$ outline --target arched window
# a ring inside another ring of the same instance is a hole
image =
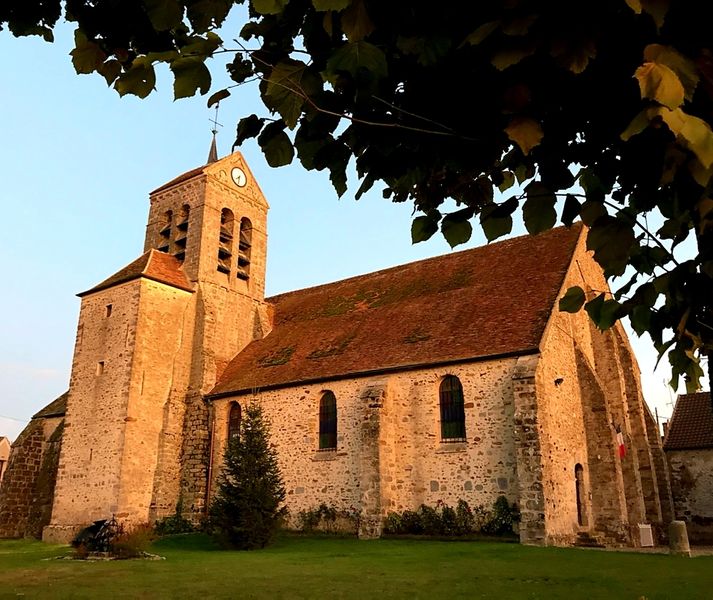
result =
[[[246,281],[249,277],[250,269],[250,261],[252,241],[252,225],[250,220],[246,217],[241,219],[240,225],[238,258],[237,277]]]
[[[465,425],[465,417],[463,393],[462,385],[457,377],[452,375],[448,375],[441,381],[439,392],[440,401],[441,435],[442,441],[449,442],[465,441],[466,436]]]
[[[229,274],[231,265],[233,233],[234,219],[233,211],[225,207],[221,212],[221,220],[219,236],[218,259],[217,270],[223,273]]]
[[[170,209],[164,213],[164,218],[163,223],[159,232],[159,240],[157,248],[160,251],[168,253],[170,248],[171,233],[172,229],[173,213]]]
[[[228,417],[228,441],[239,438],[240,434],[241,414],[241,405],[237,402],[231,402]]]
[[[320,399],[319,414],[319,450],[335,450],[337,446],[337,409],[336,398],[333,392],[329,391],[325,391]]]
[[[187,234],[189,222],[190,209],[189,205],[186,204],[182,206],[180,216],[176,228],[177,229],[175,243],[175,255],[177,259],[183,261],[185,258],[185,254],[187,242]]]

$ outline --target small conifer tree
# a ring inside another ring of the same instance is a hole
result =
[[[269,543],[278,527],[283,511],[280,506],[285,497],[285,491],[274,448],[269,445],[269,425],[259,404],[253,403],[246,407],[240,427],[240,435],[229,440],[219,481],[219,488],[210,510],[210,528],[212,533],[220,538],[226,545],[240,549],[262,548]]]

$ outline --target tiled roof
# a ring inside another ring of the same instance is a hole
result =
[[[182,270],[182,263],[172,255],[152,249],[110,277],[91,289],[77,295],[81,297],[141,277],[154,280],[184,290],[193,291],[193,287]]]
[[[481,247],[408,264],[329,284],[285,294],[268,299],[275,309],[273,331],[263,339],[252,342],[230,362],[211,394],[215,395],[363,374],[536,351],[548,318],[554,306],[582,227],[575,226],[570,229],[560,228],[533,237],[524,236]]]
[[[679,395],[670,421],[664,443],[664,450],[674,450],[708,448],[713,448],[713,409],[711,405],[711,392],[699,392],[697,393]]]
[[[47,418],[51,417],[64,416],[66,412],[66,408],[68,392],[66,392],[46,406],[33,416],[32,419],[41,418]]]
[[[182,174],[159,187],[149,193],[152,195],[159,192],[178,184],[188,180],[202,173],[207,165],[205,165],[192,169]]]

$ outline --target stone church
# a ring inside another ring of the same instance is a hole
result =
[[[521,509],[520,537],[525,544],[572,544],[584,535],[606,544],[638,544],[640,523],[658,526],[671,520],[671,494],[657,426],[642,397],[638,366],[620,324],[602,334],[583,313],[559,313],[558,300],[569,286],[580,285],[592,296],[609,288],[587,249],[582,225],[512,239],[269,298],[264,298],[268,205],[240,152],[183,174],[152,192],[143,256],[79,296],[81,304],[69,391],[37,414],[15,442],[0,496],[0,536],[33,535],[54,542],[66,542],[87,523],[113,515],[130,523],[152,522],[177,511],[199,522],[214,492],[227,439],[236,432],[245,403],[259,402],[267,413],[287,490],[287,506],[293,515],[324,503],[361,512],[361,537],[379,536],[383,517],[390,511],[465,499],[471,506],[490,505],[502,494]]]

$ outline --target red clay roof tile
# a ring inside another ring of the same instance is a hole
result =
[[[193,287],[182,270],[182,263],[173,256],[157,250],[152,249],[110,277],[91,289],[77,294],[80,297],[106,289],[110,287],[142,277],[160,282],[187,291],[193,291]]]
[[[713,409],[711,405],[711,392],[699,392],[697,393],[679,395],[672,415],[664,442],[664,450],[698,449],[703,448],[713,448]]]
[[[574,251],[582,226],[575,226],[570,229],[560,228],[533,237],[524,236],[465,251],[416,262],[329,284],[284,294],[268,299],[275,311],[273,331],[263,339],[252,342],[230,362],[210,395],[220,395],[369,373],[536,351]]]
[[[188,180],[196,176],[201,174],[207,165],[204,165],[199,167],[192,169],[180,175],[150,192],[150,196],[178,184]]]

